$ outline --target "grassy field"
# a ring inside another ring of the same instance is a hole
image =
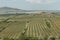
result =
[[[0,17],[0,39],[3,40],[60,40],[60,14],[52,14],[44,13],[46,14],[43,13],[41,14],[37,14],[23,15],[13,15],[15,16],[11,15],[13,16],[4,17]]]

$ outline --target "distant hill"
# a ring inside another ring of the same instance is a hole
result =
[[[18,13],[25,12],[25,10],[15,8],[5,7],[1,7],[0,10],[0,14],[14,14]]]
[[[8,10],[6,11],[11,10],[21,10],[16,8],[5,7],[1,7],[0,10]]]
[[[39,12],[56,12],[60,13],[60,10],[24,10],[16,8],[5,7],[1,7],[0,10],[0,14],[14,14],[18,13],[19,14],[24,13],[28,13]]]

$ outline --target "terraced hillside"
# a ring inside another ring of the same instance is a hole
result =
[[[20,15],[16,16],[18,15],[12,16],[7,17],[9,18],[5,17],[5,19],[3,18],[0,19],[0,39],[7,40],[60,40],[60,14],[52,14],[44,13],[46,14],[43,13],[41,14],[36,14],[24,15]]]

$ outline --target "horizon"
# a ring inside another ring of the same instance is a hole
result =
[[[0,7],[8,7],[21,9],[26,10],[60,10],[60,1],[58,0],[0,0]]]
[[[5,6],[4,7],[0,7],[0,8],[12,8],[12,9],[19,9],[19,10],[24,10],[24,9],[20,9],[20,8],[14,8],[14,7],[5,7]],[[44,10],[37,10],[37,11],[44,11]],[[57,10],[50,10],[50,11],[57,11]],[[49,11],[49,10],[45,10],[45,11]],[[30,9],[34,11],[33,9]],[[59,9],[58,11],[60,11]],[[28,9],[27,9],[29,11]],[[35,10],[36,10],[36,9]]]

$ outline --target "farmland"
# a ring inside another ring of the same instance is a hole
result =
[[[60,40],[60,14],[51,14],[47,13],[44,13],[40,14],[36,14],[22,15],[14,15],[6,17],[2,16],[4,17],[0,17],[0,39],[7,40]]]

